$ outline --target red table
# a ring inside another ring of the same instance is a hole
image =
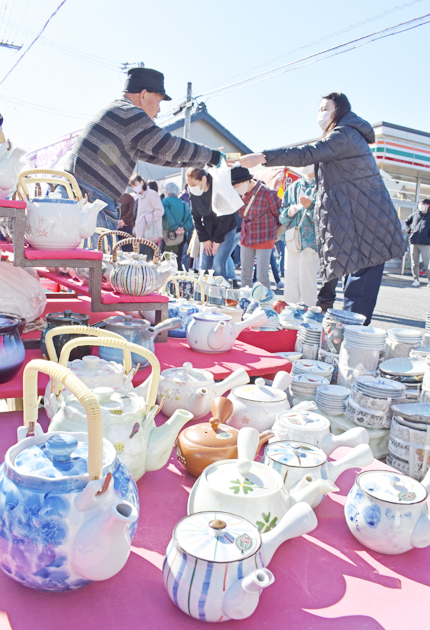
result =
[[[399,556],[385,556],[365,549],[351,535],[344,520],[343,507],[346,495],[353,483],[356,471],[344,472],[337,481],[340,492],[328,496],[316,510],[319,523],[317,529],[305,536],[286,542],[276,552],[270,566],[276,582],[263,592],[258,608],[252,617],[244,621],[226,622],[222,627],[249,630],[402,630],[409,628],[428,630],[430,609],[430,548],[412,551]],[[181,612],[170,600],[164,588],[161,571],[164,553],[175,525],[186,513],[187,498],[195,480],[182,470],[173,454],[168,465],[159,471],[147,473],[138,483],[141,505],[139,522],[130,557],[122,571],[113,578],[70,593],[45,593],[34,591],[18,584],[0,572],[0,630],[95,630],[135,630],[149,628],[160,630],[201,630],[204,625]],[[16,440],[16,428],[22,421],[22,413],[0,413],[0,458]],[[376,460],[369,468],[388,468]],[[346,449],[337,449],[335,456],[341,457]],[[45,429],[48,423],[44,419],[40,421]]]

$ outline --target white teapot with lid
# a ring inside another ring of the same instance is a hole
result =
[[[188,500],[188,514],[209,510],[210,511],[226,510],[249,520],[263,533],[273,529],[292,506],[299,502],[313,503],[318,496],[338,489],[331,481],[322,479],[315,480],[311,474],[306,475],[301,482],[296,484],[288,491],[285,487],[282,478],[276,470],[254,460],[259,441],[259,434],[256,429],[244,428],[239,431],[238,440],[238,459],[229,459],[216,462],[208,466],[194,484]]]
[[[421,483],[410,477],[391,470],[371,470],[362,472],[356,477],[355,482],[347,496],[344,509],[346,522],[352,535],[364,546],[376,552],[387,554],[401,554],[415,547],[422,548],[430,546],[430,516],[428,512],[427,498],[430,491],[430,470]]]
[[[252,427],[256,429],[260,432],[271,429],[276,419],[277,414],[290,408],[288,397],[285,391],[289,386],[292,381],[292,377],[288,372],[281,371],[276,374],[272,386],[266,386],[264,378],[257,378],[254,384],[247,385],[236,387],[231,391],[228,397],[233,403],[234,409],[233,414],[226,423],[238,429],[245,427]]]
[[[317,519],[311,508],[306,503],[298,503],[284,516],[276,529],[263,534],[249,521],[237,515],[220,511],[205,511],[185,517],[175,527],[172,538],[168,546],[163,567],[164,584],[171,599],[183,612],[201,621],[216,622],[247,618],[256,610],[262,590],[272,585],[275,579],[271,571],[266,568],[278,547],[287,540],[312,531],[317,525]]]

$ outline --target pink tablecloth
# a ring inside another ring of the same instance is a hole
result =
[[[400,556],[386,556],[366,550],[351,536],[344,520],[343,507],[346,495],[353,483],[357,470],[344,472],[337,482],[341,492],[328,496],[316,510],[319,523],[317,529],[307,535],[284,543],[277,551],[270,565],[276,582],[263,592],[257,609],[252,617],[244,621],[226,622],[222,627],[249,630],[402,630],[409,629],[428,630],[430,609],[430,549],[414,550]],[[176,608],[165,592],[161,570],[164,553],[175,525],[186,513],[187,498],[195,479],[184,473],[173,454],[167,466],[159,471],[147,473],[138,483],[141,505],[139,522],[130,557],[122,571],[113,578],[70,593],[54,594],[33,591],[17,584],[0,571],[0,630],[100,630],[131,630],[149,628],[160,630],[191,630],[205,627],[202,623],[189,617]],[[16,428],[23,420],[20,412],[0,414],[0,459],[9,446],[15,443]],[[387,468],[378,461],[368,468]],[[334,455],[341,456],[345,449],[339,449]],[[41,421],[46,429],[46,420]]]
[[[103,256],[102,252],[95,251],[81,248],[77,248],[72,250],[38,250],[26,245],[23,253],[28,260],[57,260],[55,259],[64,260],[74,259],[81,260],[100,260]],[[14,252],[14,246],[9,243],[0,242],[0,249],[5,251]]]

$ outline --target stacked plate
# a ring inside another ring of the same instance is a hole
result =
[[[406,403],[404,404],[396,404],[392,406],[393,417],[390,430],[387,460],[387,464],[403,473],[421,481],[430,466],[430,446],[428,442],[428,434],[430,422],[430,403]]]
[[[411,400],[418,400],[421,392],[421,387],[426,366],[426,360],[421,357],[399,357],[383,361],[379,366],[379,372],[382,377],[399,382],[404,384],[406,388],[406,397]]]
[[[397,400],[405,397],[406,386],[402,383],[392,380],[379,377],[375,378],[368,375],[363,375],[356,378],[356,379],[352,388],[371,398]]]
[[[321,361],[301,359],[296,361],[292,365],[292,369],[291,373],[293,377],[297,375],[303,374],[307,375],[311,374],[321,376],[330,380],[334,367],[328,364]]]
[[[314,321],[303,322],[299,327],[296,340],[295,349],[298,352],[302,352],[305,359],[310,359],[312,360],[317,358],[321,337],[322,324]]]
[[[429,333],[430,335],[430,311],[426,313],[425,328],[426,333]]]
[[[316,393],[316,402],[319,409],[323,412],[329,415],[337,416],[345,413],[347,401],[351,393],[351,389],[337,385],[324,385],[326,384],[318,386]]]
[[[363,350],[374,350],[381,351],[385,350],[386,336],[386,331],[378,328],[368,327],[353,325],[346,325],[344,331],[344,344],[348,347]]]
[[[309,400],[311,399],[315,399],[317,388],[321,385],[329,385],[329,379],[313,373],[309,373],[307,374],[302,374],[293,376],[293,380],[290,386],[291,394],[295,397],[303,397]]]
[[[421,332],[417,329],[411,329],[393,328],[388,330],[388,338],[403,344],[410,345],[418,345],[422,343],[422,336]]]

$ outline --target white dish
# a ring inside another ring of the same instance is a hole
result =
[[[423,374],[426,368],[426,359],[421,358],[398,357],[400,358],[394,358],[384,361],[379,365],[379,369],[390,375],[399,376],[407,375],[408,376],[415,376]]]

